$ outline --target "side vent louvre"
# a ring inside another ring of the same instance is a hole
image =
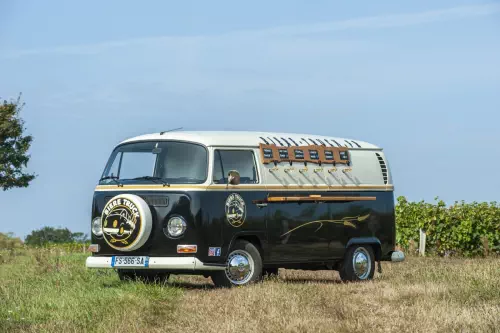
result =
[[[276,137],[272,137],[279,143],[280,146],[284,146],[283,145],[280,140]]]
[[[323,139],[332,147],[333,147],[332,143],[330,142],[326,139]]]
[[[332,139],[330,140],[337,144],[338,147],[343,147],[335,140]]]
[[[282,136],[281,138],[288,146],[289,147],[292,145],[284,138]]]
[[[376,155],[378,159],[381,169],[384,181],[384,184],[387,184],[388,182],[388,171],[387,166],[382,156],[378,153],[376,153]]]
[[[317,145],[317,144],[313,139],[309,138],[309,141],[312,142],[313,145]]]

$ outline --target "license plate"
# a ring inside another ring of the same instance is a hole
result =
[[[111,266],[114,267],[148,267],[149,261],[149,257],[145,256],[113,256]]]

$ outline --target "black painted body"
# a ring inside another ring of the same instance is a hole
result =
[[[177,254],[177,244],[194,244],[198,246],[197,258],[206,264],[223,265],[233,242],[242,237],[258,243],[265,267],[304,268],[331,267],[341,260],[350,242],[362,241],[372,243],[379,260],[388,260],[395,245],[395,221],[393,192],[376,191],[356,192],[326,192],[330,196],[376,196],[376,201],[326,202],[292,203],[269,203],[263,208],[252,202],[265,199],[270,193],[264,190],[244,191],[230,188],[226,191],[126,191],[144,198],[157,196],[168,197],[168,206],[150,206],[154,222],[150,238],[140,249],[130,252],[120,252],[109,247],[103,239],[92,235],[92,243],[101,245],[97,256],[122,255],[143,255],[163,257],[186,256],[193,256],[193,254]],[[232,227],[225,218],[225,203],[229,193],[237,193],[244,199],[246,206],[246,220],[240,227]],[[184,235],[177,239],[169,238],[162,230],[172,215],[181,215],[186,219],[187,229]],[[118,187],[116,191],[96,191],[94,195],[92,217],[100,216],[107,201],[114,196],[123,193]],[[327,194],[324,192],[299,191],[283,193],[272,192],[272,195],[296,195]],[[208,256],[208,247],[221,247],[221,257]],[[359,221],[355,219],[346,224],[341,220],[347,217],[368,216],[365,220]],[[326,220],[331,222],[309,222]]]

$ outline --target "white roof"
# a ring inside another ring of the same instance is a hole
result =
[[[143,135],[128,139],[122,142],[123,143],[138,141],[146,141],[175,140],[199,143],[208,146],[238,146],[257,147],[261,143],[275,144],[279,146],[298,145],[302,146],[307,145],[313,145],[314,142],[319,145],[325,144],[327,146],[343,146],[352,149],[381,149],[372,144],[363,141],[341,138],[316,135],[289,133],[261,132],[233,131],[173,131],[171,132],[163,132]]]

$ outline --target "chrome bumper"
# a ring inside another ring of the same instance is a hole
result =
[[[149,262],[148,267],[122,267],[125,269],[155,269],[178,270],[208,271],[219,270],[223,270],[226,268],[222,266],[208,266],[196,258],[194,257],[149,257]],[[86,268],[117,268],[119,267],[112,267],[112,257],[91,256],[86,259]]]
[[[401,251],[393,251],[391,255],[391,261],[394,262],[400,262],[404,261],[405,257],[404,253]]]

